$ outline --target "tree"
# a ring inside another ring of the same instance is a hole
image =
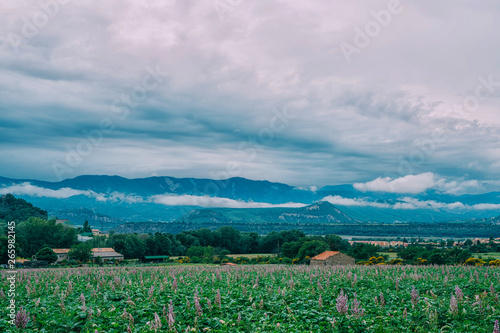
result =
[[[349,242],[334,234],[330,234],[325,236],[325,241],[329,246],[331,251],[347,251],[351,246]]]
[[[281,254],[283,257],[292,258],[296,258],[301,247],[303,242],[299,241],[295,241],[297,242],[285,242],[281,248]]]
[[[102,266],[103,262],[101,257],[99,256],[98,255],[95,259],[95,262],[98,266]]]
[[[18,240],[20,247],[19,255],[22,257],[30,257],[37,253],[41,249],[45,247],[56,248],[68,248],[77,243],[77,232],[74,228],[60,224],[56,224],[55,219],[47,220],[35,217],[32,217],[19,224],[19,225],[16,229],[16,240]]]
[[[348,254],[355,258],[356,259],[361,259],[366,260],[370,258],[371,257],[377,257],[378,247],[372,244],[362,243],[357,243],[349,250]]]
[[[204,256],[205,248],[206,247],[200,246],[193,246],[189,248],[188,247],[186,254],[187,256],[191,258],[194,257],[198,257],[202,258]]]
[[[321,253],[325,251],[329,250],[329,248],[328,244],[322,241],[317,240],[313,240],[311,241],[307,241],[303,243],[299,250],[298,254],[299,258],[303,259],[307,256],[311,257]]]
[[[88,221],[86,220],[85,219],[83,226],[83,230],[82,228],[83,233],[87,233],[92,232],[92,230],[90,226]]]
[[[69,255],[70,259],[73,259],[78,261],[85,262],[91,259],[92,257],[92,249],[89,245],[85,243],[81,243],[72,247],[69,252]]]
[[[58,258],[56,253],[50,248],[48,247],[44,247],[35,254],[37,260],[42,260],[52,263],[56,262]]]

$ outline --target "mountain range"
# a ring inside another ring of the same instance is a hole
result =
[[[165,177],[153,177],[132,179],[116,176],[104,176],[88,175],[56,182],[50,182],[31,179],[15,179],[0,177],[0,194],[11,193],[26,200],[47,211],[52,216],[69,220],[78,225],[87,219],[93,226],[110,229],[126,222],[175,222],[179,225],[248,224],[283,223],[287,224],[346,223],[389,223],[418,222],[422,223],[485,219],[500,215],[500,192],[494,192],[471,195],[455,195],[431,189],[419,194],[404,194],[380,192],[362,192],[348,184],[313,188],[300,188],[280,183],[235,177],[223,180]]]

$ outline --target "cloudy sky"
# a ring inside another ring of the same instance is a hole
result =
[[[146,177],[154,175],[207,178],[242,177],[277,181],[299,186],[356,183],[359,190],[385,189],[397,193],[400,184],[413,180],[425,188],[435,187],[447,190],[484,191],[497,187],[500,174],[500,38],[500,8],[497,1],[450,0],[446,1],[263,1],[233,0],[197,1],[75,1],[63,0],[13,1],[0,2],[0,84],[1,176],[55,181],[84,174],[114,174],[126,177]]]

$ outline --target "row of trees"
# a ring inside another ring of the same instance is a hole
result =
[[[24,258],[30,258],[43,248],[47,247],[52,248],[69,248],[78,243],[77,236],[77,230],[69,226],[56,223],[55,219],[48,220],[37,217],[30,217],[27,220],[16,225],[15,232],[17,255]],[[8,240],[5,233],[0,238],[0,259],[3,263],[7,262],[7,248]]]
[[[191,231],[184,231],[176,235],[165,233],[145,234],[111,234],[109,238],[96,237],[89,243],[96,247],[112,247],[127,258],[139,258],[146,255],[154,255],[189,256],[191,251],[200,251],[199,249],[212,248],[215,253],[225,250],[232,254],[270,253],[291,258],[311,256],[327,250],[338,250],[346,252],[351,248],[349,243],[337,235],[317,236],[306,236],[303,232],[294,230],[275,232],[262,236],[254,232],[248,233],[239,231],[226,225],[216,230],[202,229]]]
[[[352,246],[347,241],[336,235],[316,236],[306,236],[302,231],[292,230],[277,232],[272,232],[263,236],[255,232],[241,232],[231,226],[226,226],[213,230],[205,228],[173,234],[165,233],[145,234],[121,234],[111,233],[110,237],[96,236],[81,245],[77,238],[78,230],[70,226],[59,224],[53,219],[49,220],[38,217],[31,217],[16,226],[17,253],[19,257],[30,258],[35,255],[43,255],[38,252],[45,248],[74,248],[78,245],[81,249],[99,247],[112,247],[127,259],[140,258],[144,256],[153,255],[185,256],[203,258],[223,254],[253,254],[258,253],[275,254],[279,257],[302,260],[328,250],[343,252],[359,260],[367,260],[373,257],[377,257],[381,249],[374,245],[359,243]],[[452,248],[436,248],[429,245],[425,246],[411,245],[405,248],[397,248],[399,258],[403,259],[405,263],[420,264],[424,263],[435,264],[455,264],[464,263],[468,258],[472,257],[471,252],[493,252],[495,243],[487,244],[474,244],[470,242],[468,249]],[[0,258],[3,263],[7,262],[7,238],[4,234],[0,239]],[[87,222],[85,229],[91,229]],[[72,257],[78,257],[75,251]]]

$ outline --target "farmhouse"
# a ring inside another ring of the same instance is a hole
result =
[[[52,249],[56,254],[58,258],[57,257],[56,263],[59,263],[64,260],[69,258],[68,257],[69,249]]]
[[[124,256],[118,253],[112,248],[93,248],[92,251],[93,257],[92,259],[94,262],[97,257],[101,257],[102,261],[106,262],[110,260],[123,260]],[[56,254],[58,258],[56,262],[57,264],[64,260],[69,258],[68,257],[70,249],[52,249]]]
[[[101,257],[102,261],[106,262],[110,260],[123,260],[124,256],[123,255],[118,253],[112,248],[94,248],[92,249],[93,257],[94,262],[97,257]]]
[[[322,253],[315,256],[310,259],[310,265],[319,265],[323,266],[330,265],[355,265],[355,259],[351,257],[340,252],[334,251],[326,251]]]

